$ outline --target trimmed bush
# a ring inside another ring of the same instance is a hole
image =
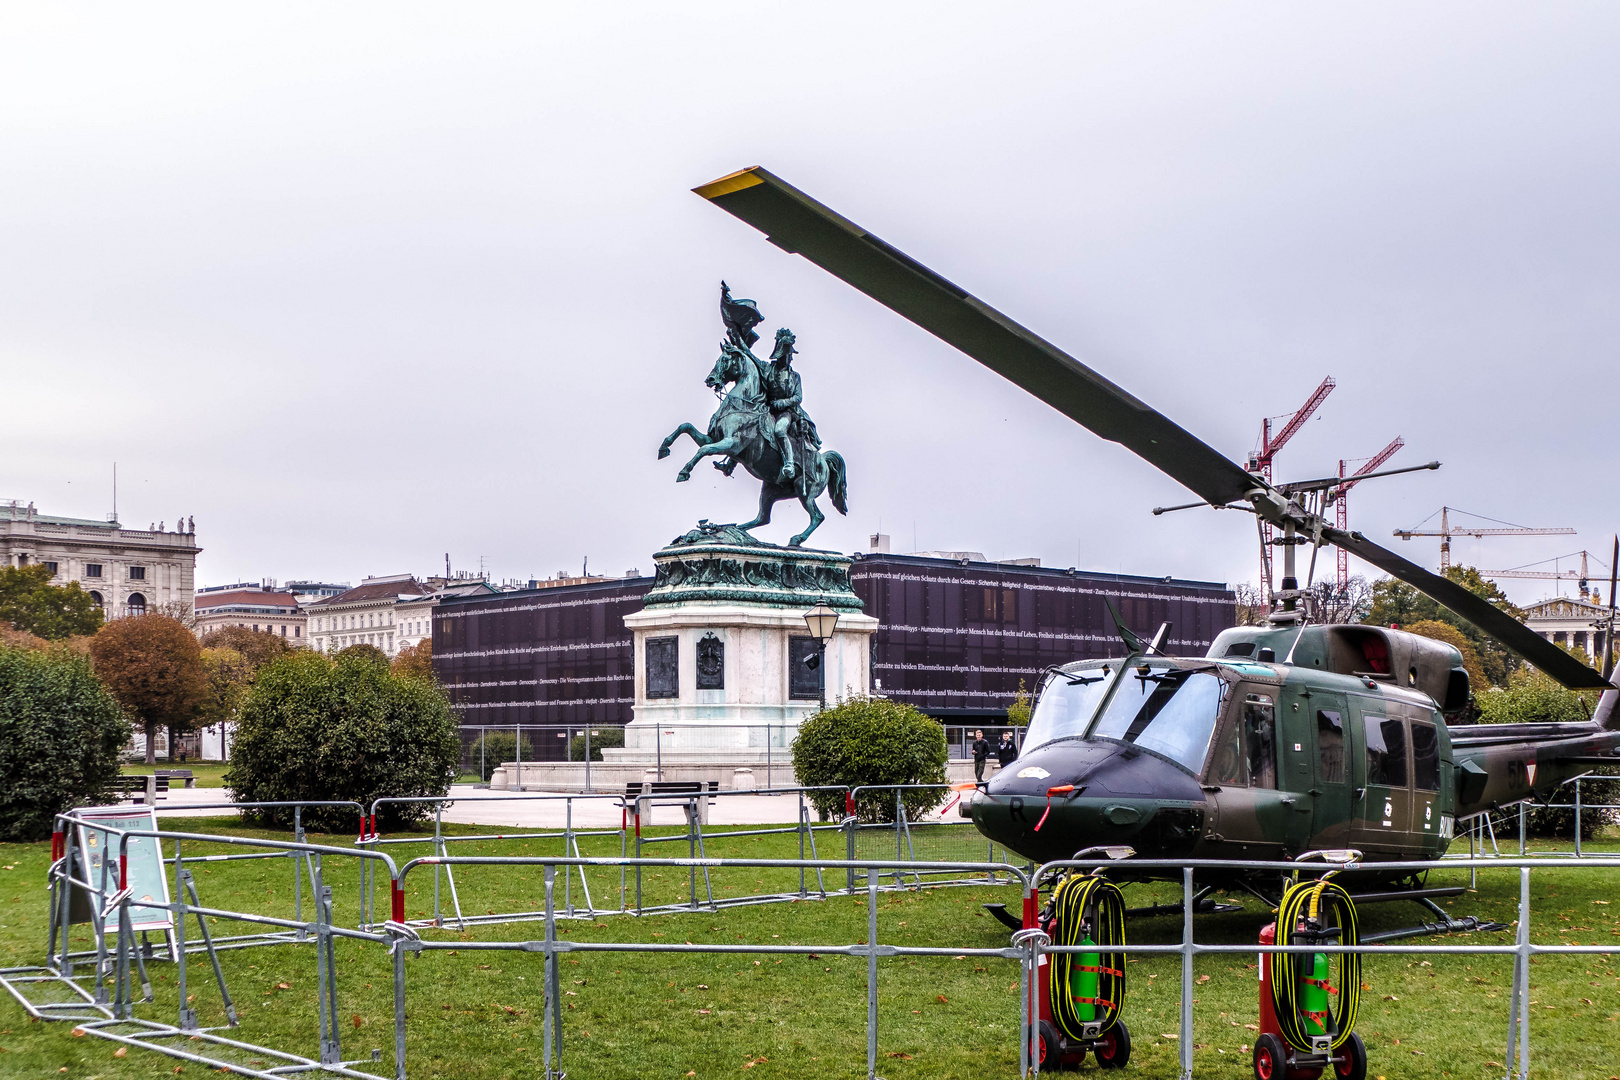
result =
[[[791,752],[798,781],[803,786],[846,785],[945,784],[947,752],[943,725],[913,707],[883,698],[852,698],[840,702],[811,716],[802,724]],[[865,823],[895,820],[895,792],[881,791],[857,798],[856,816]],[[908,818],[917,818],[940,804],[945,793],[939,789],[905,791],[902,798]],[[816,792],[809,797],[822,816],[837,819],[845,815],[844,795],[837,792]]]
[[[384,796],[444,796],[458,771],[461,751],[457,725],[444,692],[432,683],[391,673],[387,662],[356,648],[331,657],[303,649],[265,665],[242,701],[226,784],[237,802],[353,800],[369,809],[373,799]],[[324,811],[309,809],[302,815],[306,825],[335,831],[358,827],[354,811],[336,808]],[[390,804],[380,810],[383,828],[396,828],[432,816],[429,804]],[[256,819],[284,825],[293,820],[290,809],[251,813]]]
[[[469,767],[480,774],[482,782],[488,782],[493,771],[504,763],[514,761],[516,754],[516,738],[513,733],[501,731],[487,731],[481,738],[475,741],[470,750]]]
[[[601,750],[605,747],[622,747],[626,744],[623,727],[614,726],[590,727],[590,761],[599,762],[604,760]],[[569,761],[584,761],[586,740],[583,733],[571,738],[569,742]]]
[[[60,648],[39,650],[0,646],[0,842],[40,841],[51,833],[55,813],[100,800],[119,773],[119,753],[129,737],[129,724],[118,704],[94,676],[89,658]]]

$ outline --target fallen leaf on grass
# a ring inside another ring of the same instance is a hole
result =
[[[352,1019],[353,1028],[357,1030],[362,1027],[364,1022],[359,1014],[353,1014]]]
[[[903,1052],[889,1052],[886,1056],[893,1058],[911,1060],[913,1056]]]
[[[936,995],[936,999],[939,1003],[944,1004],[948,1004],[948,999],[945,995],[941,994],[940,995]]]
[[[1394,995],[1385,995],[1383,998],[1384,1001],[1396,1001],[1400,1000],[1398,996]]]
[[[76,1027],[71,1032],[72,1036],[76,1038],[86,1037],[87,1033],[83,1028]]]
[[[1199,985],[1211,981],[1212,976],[1206,974],[1199,977],[1196,981]]]
[[[698,1015],[710,1015],[712,1010],[705,1009],[697,1010]],[[690,1072],[688,1075],[692,1075]]]
[[[290,990],[291,988],[290,984],[286,982],[281,982],[276,984],[275,989]]]
[[[114,1053],[114,1057],[119,1058],[127,1057],[127,1047],[119,1047]]]

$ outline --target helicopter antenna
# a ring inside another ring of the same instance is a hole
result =
[[[1142,641],[1122,620],[1112,601],[1104,596],[1104,601],[1107,606],[1118,633],[1131,655],[1145,654],[1146,650]]]
[[[1164,655],[1163,646],[1167,639],[1173,624],[1167,621],[1162,623],[1147,646],[1147,650],[1160,655]]]
[[[1300,625],[1295,638],[1283,662],[1284,664],[1293,665],[1295,652],[1299,643],[1303,636],[1303,631],[1308,624],[1309,618],[1309,610],[1307,609],[1305,616]]]

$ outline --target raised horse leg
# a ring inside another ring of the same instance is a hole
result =
[[[657,457],[660,461],[669,456],[673,442],[682,434],[689,435],[701,447],[709,441],[707,435],[689,423],[683,423],[661,443]]]
[[[715,455],[731,455],[741,449],[742,440],[734,436],[699,445],[699,449],[690,461],[681,469],[676,478],[678,483],[688,480],[694,466],[705,457]]]

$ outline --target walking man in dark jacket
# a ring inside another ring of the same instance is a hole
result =
[[[996,748],[996,753],[1000,767],[1004,768],[1013,762],[1018,755],[1011,732],[1004,732],[1000,741]]]
[[[971,746],[976,782],[983,782],[986,764],[991,750],[990,744],[984,737],[983,730],[975,730],[975,740]]]

